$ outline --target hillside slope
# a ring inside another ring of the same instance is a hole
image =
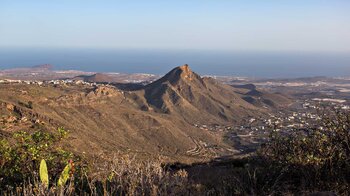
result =
[[[244,85],[234,85],[232,86],[236,89],[234,90],[238,95],[239,93],[240,97],[249,103],[257,107],[264,108],[277,109],[280,107],[285,107],[292,103],[291,99],[284,95],[279,93],[272,93],[259,89],[257,89],[255,85],[251,84],[246,84]]]
[[[76,80],[81,80],[86,82],[90,82],[95,83],[93,82],[104,83],[113,82],[114,80],[113,78],[105,74],[101,73],[95,73],[97,74],[89,75],[83,75],[77,76],[71,79]]]
[[[233,87],[219,83],[212,78],[202,78],[191,70],[186,65],[175,68],[162,78],[138,90],[130,91],[124,91],[110,85],[99,85],[95,86],[74,84],[70,85],[54,85],[0,84],[0,126],[1,135],[8,135],[16,131],[23,130],[29,131],[40,129],[52,131],[59,127],[64,127],[71,132],[67,147],[79,153],[85,152],[89,157],[100,153],[105,154],[116,151],[137,153],[144,157],[162,155],[166,156],[173,160],[189,161],[201,159],[208,159],[237,151],[223,142],[222,133],[203,130],[198,128],[193,124],[231,124],[247,116],[261,115],[267,112],[267,108],[261,108],[244,100],[241,94],[237,93]]]

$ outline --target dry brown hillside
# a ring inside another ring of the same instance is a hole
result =
[[[293,102],[289,99],[289,98],[284,95],[277,93],[272,93],[261,90],[256,88],[256,86],[252,84],[246,84],[244,85],[234,85],[232,86],[236,89],[234,91],[241,96],[242,99],[251,104],[261,108],[261,107],[268,108],[276,108],[287,106]]]
[[[181,115],[189,122],[208,122],[212,123],[225,122],[229,121],[234,122],[239,120],[243,117],[256,114],[262,112],[261,109],[254,106],[243,100],[234,90],[231,86],[222,84],[211,78],[202,78],[197,74],[191,71],[188,65],[184,65],[174,69],[160,79],[150,84],[144,88],[144,94],[148,104],[155,110],[168,114]]]
[[[91,83],[98,82],[96,83],[102,82],[100,83],[107,82],[105,83],[114,82],[112,81],[116,80],[108,75],[101,73],[95,73],[97,74],[89,75],[83,75],[77,76],[72,79],[77,80],[82,80],[88,82],[93,82]]]
[[[27,130],[44,129],[50,131],[62,126],[71,131],[68,147],[79,153],[84,153],[90,156],[101,153],[107,153],[116,151],[129,152],[135,152],[143,156],[157,155],[162,154],[173,160],[190,161],[201,159],[207,159],[235,152],[231,147],[223,143],[221,133],[206,131],[192,125],[196,123],[208,124],[213,123],[223,124],[233,123],[247,116],[264,114],[268,109],[258,107],[244,100],[241,94],[237,93],[233,87],[219,83],[211,78],[203,78],[191,71],[188,65],[175,68],[162,78],[138,90],[130,91],[123,91],[111,85],[99,85],[95,86],[72,84],[58,85],[46,84],[42,85],[14,84],[0,84],[0,128],[2,137],[6,137],[9,133],[21,130]]]

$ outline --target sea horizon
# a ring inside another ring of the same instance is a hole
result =
[[[187,49],[183,50],[171,49],[134,49],[70,48],[0,48],[0,70],[23,67],[29,67],[44,64],[52,64],[55,70],[76,70],[90,72],[143,73],[161,75],[166,73],[173,68],[185,64],[189,64],[194,71],[202,75],[232,76],[266,78],[289,78],[323,76],[332,77],[345,77],[350,76],[350,53],[340,52],[332,52],[320,51],[316,52],[304,51],[264,51],[242,50],[201,50]]]

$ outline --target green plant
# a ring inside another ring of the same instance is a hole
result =
[[[67,137],[69,132],[70,131],[65,130],[63,127],[59,127],[57,130],[59,135],[59,138],[62,139]]]
[[[61,173],[59,178],[57,182],[57,186],[60,187],[64,186],[72,173],[71,174],[73,162],[71,161],[69,161],[69,162],[65,167]],[[47,167],[46,162],[44,159],[42,159],[40,164],[40,168],[39,170],[41,183],[45,185],[45,187],[49,188],[49,179]]]
[[[48,174],[46,161],[43,159],[42,159],[40,164],[40,168],[39,172],[40,176],[40,179],[43,185],[44,184],[47,188],[49,185],[49,179]]]
[[[52,133],[41,130],[33,132],[20,131],[15,133],[12,138],[5,138],[0,141],[0,180],[0,188],[9,185],[21,184],[23,180],[32,179],[36,178],[35,174],[40,165],[44,169],[44,162],[40,161],[43,159],[50,165],[55,166],[48,169],[48,173],[51,173],[53,178],[58,178],[59,173],[63,169],[67,162],[75,157],[71,152],[67,151],[62,148],[62,140],[67,136],[67,132],[62,127],[58,132]]]
[[[73,164],[74,163],[70,161],[65,167],[60,176],[57,183],[58,186],[61,187],[65,185],[71,174]]]

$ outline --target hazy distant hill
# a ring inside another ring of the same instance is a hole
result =
[[[4,70],[1,71],[5,73],[12,74],[10,73],[17,74],[35,72],[43,72],[52,71],[53,67],[53,65],[49,64],[45,64],[41,65],[38,65],[30,67],[23,67],[10,69]]]
[[[50,64],[42,64],[44,65],[40,65],[32,66],[31,69],[40,70],[46,71],[47,70],[53,70],[53,68],[54,66]]]
[[[114,82],[115,80],[115,79],[106,74],[100,73],[95,73],[97,74],[89,75],[81,75],[73,78],[73,80],[82,80],[86,82],[94,82],[105,83]]]
[[[0,70],[0,79],[30,80],[53,80],[64,79],[83,80],[87,82],[108,83],[148,83],[160,77],[159,76],[151,74],[136,73],[132,74],[118,73],[102,73],[88,72],[76,70],[55,70],[53,65],[47,64],[42,64],[44,65],[39,65],[31,67],[22,67],[10,69]]]

